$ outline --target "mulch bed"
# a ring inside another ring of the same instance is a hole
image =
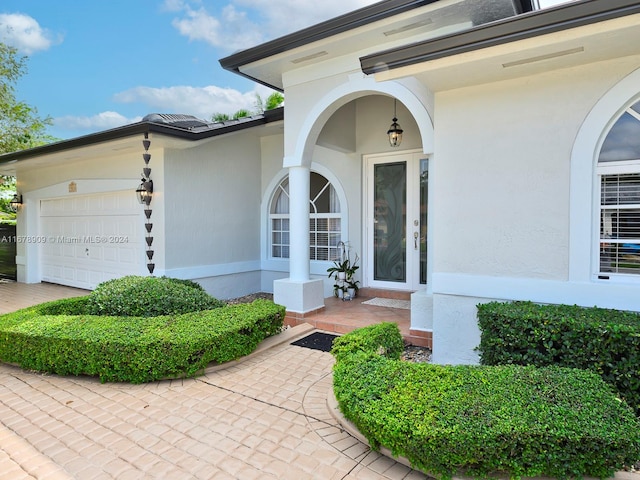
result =
[[[232,299],[226,300],[226,303],[230,305],[245,303],[250,303],[257,299],[262,299],[273,300],[273,294],[268,293],[264,292],[259,292],[251,294],[245,296],[239,297]]]

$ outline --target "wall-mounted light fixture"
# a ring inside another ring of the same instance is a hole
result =
[[[15,212],[17,212],[18,208],[22,205],[23,201],[22,200],[22,195],[17,194],[16,192],[13,197],[9,203],[10,208]]]
[[[136,192],[139,203],[144,204],[148,206],[151,202],[153,191],[153,180],[149,179],[142,178],[141,183],[136,190]]]
[[[390,146],[395,147],[401,146],[403,130],[397,122],[396,107],[397,101],[398,100],[394,99],[394,116],[392,120],[392,123],[387,133],[389,140]]]

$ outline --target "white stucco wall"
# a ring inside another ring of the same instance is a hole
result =
[[[633,308],[629,301],[630,286],[595,285],[588,278],[569,280],[570,225],[571,158],[578,131],[595,104],[618,82],[640,64],[637,58],[624,58],[512,80],[438,93],[435,99],[436,146],[431,183],[436,201],[433,207],[434,237],[434,361],[442,363],[465,363],[478,361],[473,349],[479,340],[475,304],[490,300],[531,300],[544,303],[564,303],[617,308]],[[587,172],[589,187],[593,189],[593,164],[596,151],[574,166]],[[581,207],[585,215],[596,215],[592,206]],[[591,244],[593,236],[589,236],[582,241]],[[591,263],[591,254],[582,260]]]
[[[134,183],[132,187],[134,191],[139,183],[141,170],[143,166],[143,161],[140,155],[112,155],[98,158],[84,157],[70,163],[63,163],[57,162],[41,166],[31,166],[26,161],[24,167],[18,167],[17,173],[20,191],[25,193],[59,183],[75,181],[82,179],[131,179]],[[78,194],[93,193],[90,191],[84,191],[79,183]]]
[[[198,144],[186,150],[168,150],[165,154],[166,191],[165,195],[166,219],[166,274],[173,277],[197,279],[215,296],[222,298],[254,292],[260,290],[260,242],[261,158],[260,139],[252,132],[242,132]]]

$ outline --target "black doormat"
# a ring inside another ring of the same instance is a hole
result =
[[[325,352],[329,352],[331,349],[333,340],[338,336],[330,334],[318,332],[315,332],[307,336],[292,343],[291,345],[303,347],[321,351]]]

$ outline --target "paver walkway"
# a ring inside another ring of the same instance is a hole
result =
[[[290,340],[222,368],[211,369],[203,376],[193,379],[166,381],[142,385],[102,384],[93,378],[65,377],[27,372],[9,365],[0,365],[0,478],[15,480],[26,478],[51,479],[243,479],[422,479],[427,477],[377,453],[341,429],[329,411],[327,395],[331,386],[332,356],[327,353],[290,345]]]
[[[43,283],[27,284],[4,280],[0,280],[0,314],[12,312],[24,308],[41,303],[62,298],[67,298],[87,295],[90,291],[81,289],[47,283]]]

